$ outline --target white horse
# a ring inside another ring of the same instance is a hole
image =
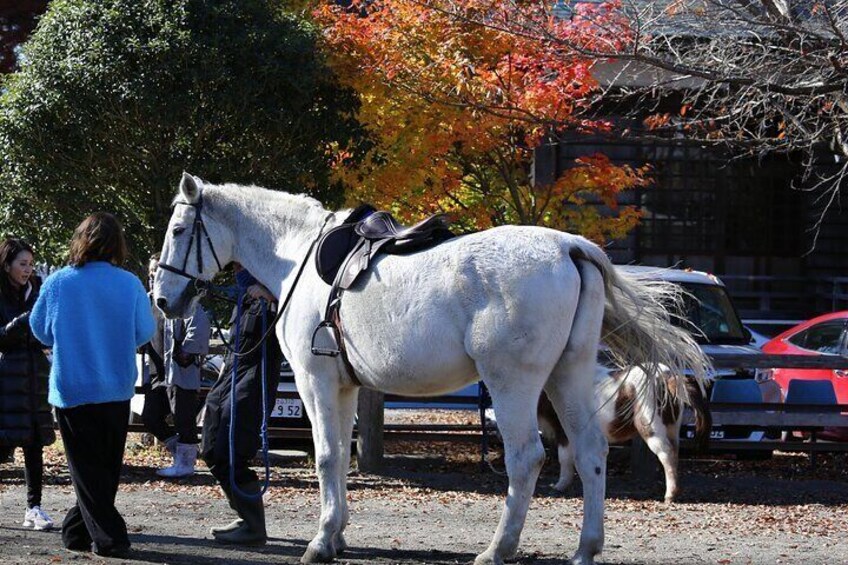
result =
[[[584,482],[584,519],[574,563],[591,563],[602,548],[607,442],[594,414],[593,377],[600,334],[623,363],[654,366],[661,362],[681,374],[684,365],[703,372],[707,362],[689,336],[669,324],[661,303],[671,286],[637,281],[617,273],[601,249],[584,238],[546,228],[507,226],[459,237],[422,252],[405,256],[382,256],[373,263],[368,274],[344,295],[340,313],[350,362],[363,386],[400,395],[439,395],[482,379],[488,387],[503,438],[509,485],[503,513],[491,544],[476,560],[477,564],[499,564],[516,553],[529,504],[544,458],[536,414],[540,392],[545,389],[575,446],[577,467]],[[313,329],[321,321],[329,291],[306,252],[322,230],[341,224],[349,211],[329,212],[314,199],[247,186],[205,184],[184,173],[176,199],[174,208],[159,263],[182,268],[183,274],[158,269],[154,289],[157,304],[169,317],[185,317],[193,305],[194,282],[185,275],[208,281],[223,265],[237,260],[278,297],[285,297],[291,290],[303,260],[308,262],[276,329],[283,352],[294,370],[297,387],[312,424],[321,507],[318,531],[301,559],[305,563],[330,561],[347,547],[343,534],[349,518],[346,483],[358,388],[339,358],[312,355],[310,348]],[[193,227],[209,237],[191,236]]]

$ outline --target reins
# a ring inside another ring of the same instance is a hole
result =
[[[269,445],[267,431],[268,426],[267,377],[267,369],[266,360],[267,344],[266,339],[267,307],[266,300],[259,298],[262,314],[262,327],[263,337],[257,345],[261,345],[262,351],[260,361],[262,407],[262,423],[260,429],[261,446],[265,471],[265,476],[262,488],[255,493],[246,493],[239,488],[235,479],[235,439],[236,417],[236,386],[239,355],[233,356],[233,364],[230,382],[230,409],[228,443],[228,469],[230,488],[237,495],[249,499],[260,499],[267,491],[270,485]],[[242,309],[244,293],[238,295],[236,310],[237,314],[235,325],[235,349],[240,347]],[[257,348],[253,347],[251,351]]]

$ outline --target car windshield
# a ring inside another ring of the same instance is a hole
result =
[[[688,330],[699,343],[722,344],[747,344],[749,339],[724,287],[704,284],[682,283],[683,287],[689,295],[684,298],[686,320],[676,320],[678,325]]]

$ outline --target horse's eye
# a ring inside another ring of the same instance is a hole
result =
[[[178,226],[173,228],[172,233],[175,236],[179,235],[185,231],[185,227]]]

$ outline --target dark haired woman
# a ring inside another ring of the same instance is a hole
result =
[[[130,547],[125,521],[115,507],[129,419],[130,405],[137,374],[135,359],[136,349],[151,339],[155,326],[145,288],[136,276],[120,268],[128,254],[122,227],[113,214],[97,213],[88,217],[76,228],[70,244],[69,265],[47,278],[32,311],[30,322],[34,334],[44,343],[53,347],[53,361],[50,374],[49,400],[55,407],[77,501],[65,517],[62,527],[63,542],[68,549],[91,550],[101,556],[126,556]]]
[[[27,492],[27,506],[22,526],[39,530],[50,530],[54,523],[41,508],[43,473],[43,447],[55,441],[52,415],[46,398],[50,365],[43,351],[43,345],[32,336],[27,319],[39,293],[39,282],[33,271],[34,253],[32,248],[22,239],[6,239],[0,245],[0,363],[0,447],[23,446]]]

